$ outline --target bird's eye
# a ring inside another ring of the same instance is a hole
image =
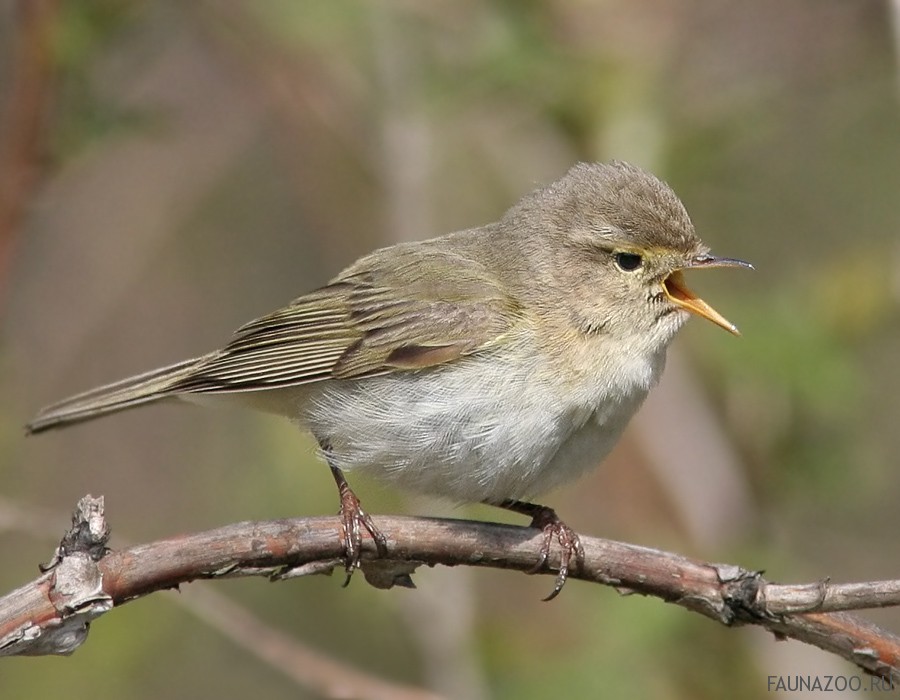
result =
[[[643,260],[641,255],[635,253],[623,252],[615,253],[615,264],[622,270],[628,272],[636,270],[641,267]]]

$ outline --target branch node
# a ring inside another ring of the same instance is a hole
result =
[[[759,605],[759,593],[762,582],[762,572],[747,570],[737,566],[727,565],[716,565],[715,569],[722,587],[722,598],[725,608],[722,612],[722,618],[730,625],[736,622],[755,621],[768,618],[765,608]]]
[[[98,562],[111,551],[106,547],[111,533],[105,518],[103,496],[95,498],[89,494],[80,499],[72,515],[72,526],[64,535],[50,562],[39,565],[41,572],[45,573],[55,568],[68,556],[75,553],[83,553],[88,555],[93,562]]]

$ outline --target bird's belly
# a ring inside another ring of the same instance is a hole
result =
[[[465,502],[531,498],[571,479],[603,460],[646,394],[646,388],[638,388],[613,403],[604,402],[602,389],[593,396],[571,397],[560,388],[536,382],[533,368],[513,368],[508,372],[495,373],[489,382],[482,362],[474,359],[420,372],[399,373],[356,380],[330,381],[306,389],[301,412],[309,428],[323,444],[329,445],[334,464],[344,470],[360,470],[404,488]]]

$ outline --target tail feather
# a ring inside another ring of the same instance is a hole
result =
[[[127,378],[74,396],[42,409],[33,420],[26,425],[27,434],[32,434],[92,419],[104,415],[162,399],[176,394],[171,388],[178,382],[188,376],[204,358],[200,357],[184,361],[139,375]]]

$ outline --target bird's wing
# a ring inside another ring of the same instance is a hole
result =
[[[449,362],[501,342],[520,319],[518,308],[483,265],[464,256],[427,247],[398,247],[365,257],[325,287],[301,297],[284,308],[241,327],[224,349],[205,358],[186,376],[170,388],[175,393],[219,393],[281,388],[332,378],[340,379],[419,369]]]

